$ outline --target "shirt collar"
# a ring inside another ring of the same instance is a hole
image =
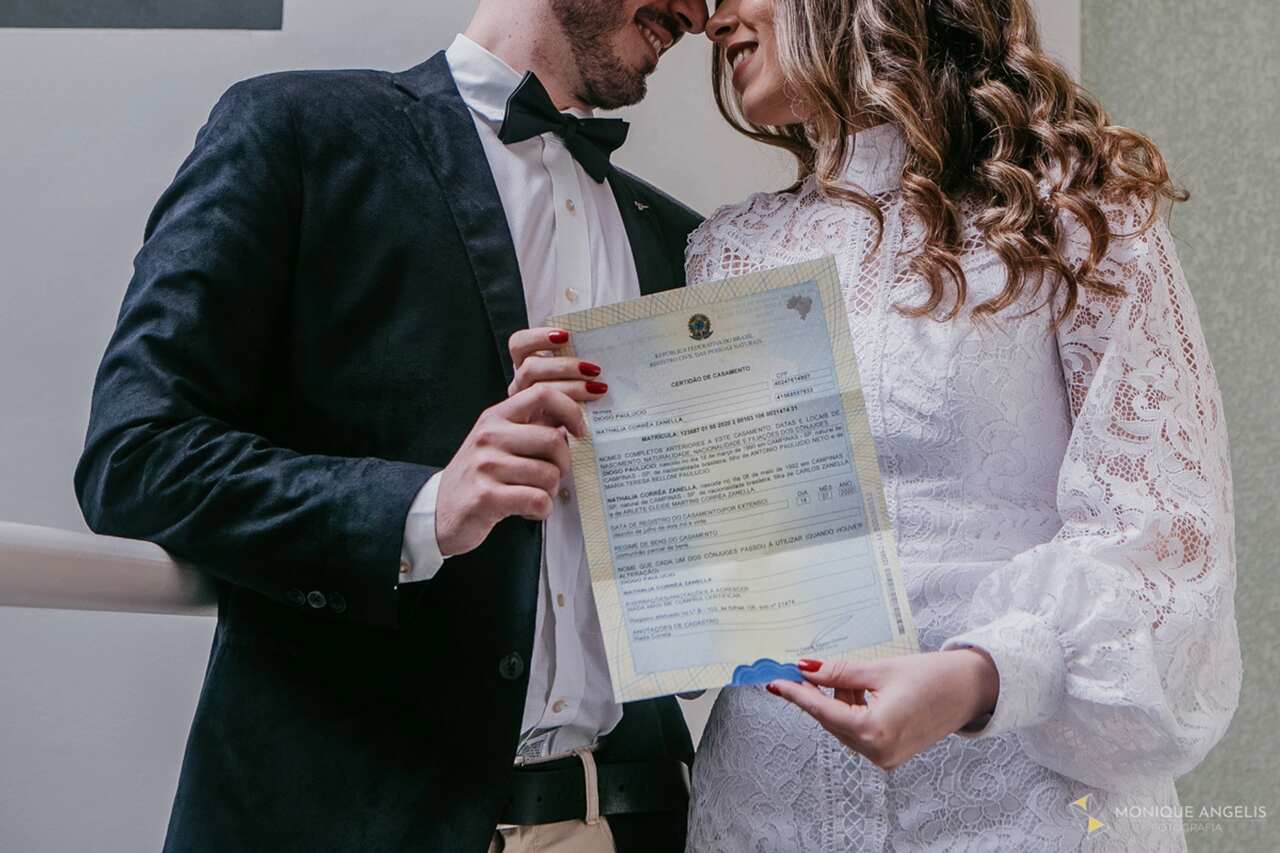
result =
[[[896,125],[886,123],[861,131],[851,137],[851,151],[843,175],[845,181],[872,195],[893,191],[900,187],[907,154],[907,143],[901,131]]]
[[[505,117],[507,103],[524,77],[501,59],[464,35],[459,33],[446,51],[446,59],[461,97],[470,110],[491,123],[500,125]],[[584,118],[594,115],[591,110],[571,109],[566,112]]]

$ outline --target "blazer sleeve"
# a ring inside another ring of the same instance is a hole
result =
[[[272,341],[288,323],[286,312],[300,224],[301,180],[285,87],[269,76],[236,84],[220,100],[150,219],[116,326],[96,378],[86,445],[75,474],[75,489],[87,523],[97,533],[154,541],[179,559],[281,602],[299,606],[299,591],[321,590],[347,603],[339,618],[395,626],[395,594],[406,515],[415,495],[437,469],[398,461],[307,454],[276,445],[253,430],[260,404],[276,380]]]

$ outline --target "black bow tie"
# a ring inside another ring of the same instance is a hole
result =
[[[502,142],[509,145],[526,140],[547,132],[553,132],[562,138],[569,152],[588,174],[598,183],[603,182],[608,175],[610,155],[625,142],[629,126],[627,122],[617,119],[580,118],[557,110],[545,89],[533,73],[529,71],[509,99],[499,137]]]

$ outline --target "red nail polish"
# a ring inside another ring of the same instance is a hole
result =
[[[776,696],[782,696],[780,691],[774,684],[770,683],[766,685],[766,690],[772,694]]]
[[[596,381],[589,381],[585,383],[587,391],[592,394],[603,394],[607,392],[609,386],[605,383]]]
[[[557,330],[549,333],[548,337],[550,342],[553,344],[565,344],[569,339],[569,333],[561,330]]]
[[[599,376],[601,372],[601,368],[597,365],[590,362],[582,361],[579,366],[580,372],[585,376],[594,377]]]
[[[821,669],[822,662],[809,659],[801,659],[797,664],[797,668],[803,672],[815,672]]]

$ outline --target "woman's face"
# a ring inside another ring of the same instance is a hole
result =
[[[706,27],[707,36],[722,49],[731,69],[733,86],[741,98],[743,115],[753,124],[780,126],[798,123],[805,120],[787,93],[782,73],[779,66],[774,26],[774,0],[721,0]]]

